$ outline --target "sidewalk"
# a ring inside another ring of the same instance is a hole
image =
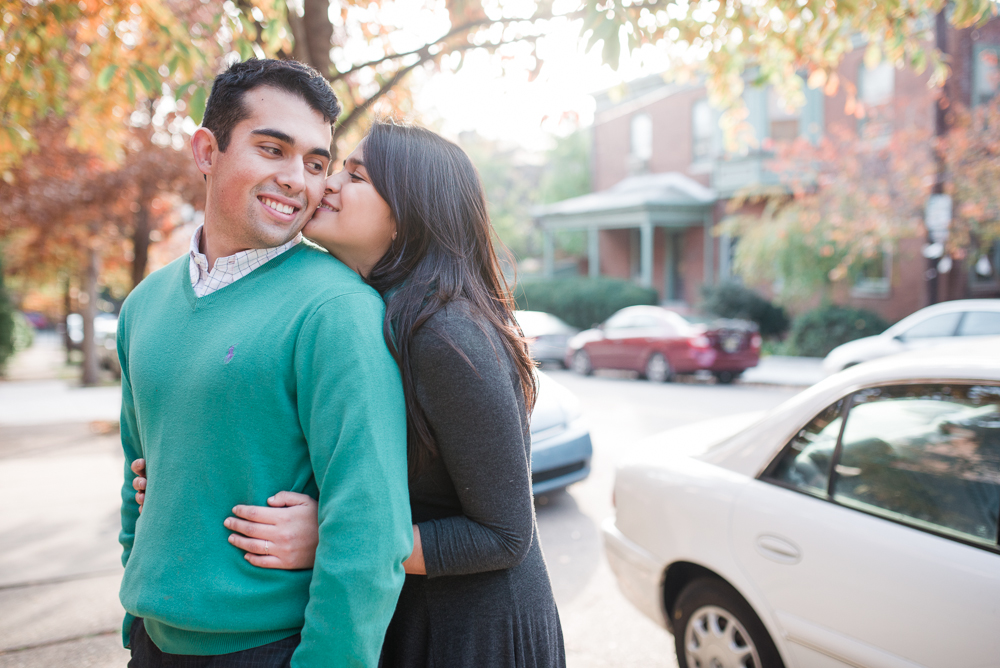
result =
[[[812,385],[826,377],[821,367],[822,358],[779,356],[773,355],[762,358],[757,366],[746,370],[740,379],[743,384],[761,384],[805,387]]]
[[[7,380],[0,381],[0,543],[6,547],[0,553],[0,668],[48,668],[58,666],[89,668],[125,667],[129,653],[121,647],[120,628],[123,613],[117,595],[121,576],[120,549],[117,543],[119,494],[123,463],[116,425],[120,402],[118,386],[83,388],[75,386],[75,369],[65,367],[58,336],[41,334],[33,348],[20,354],[10,365]]]

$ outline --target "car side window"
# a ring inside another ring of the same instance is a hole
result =
[[[996,547],[1000,506],[1000,387],[991,385],[915,384],[867,389],[854,394],[846,419],[832,486],[834,502],[921,528]]]
[[[764,474],[764,478],[804,491],[825,496],[828,490],[831,467],[835,448],[841,431],[842,413],[844,400],[840,400],[825,409],[816,416],[794,436]]]
[[[959,336],[985,336],[1000,335],[1000,312],[978,311],[965,312],[960,325],[958,333]]]
[[[906,340],[955,336],[954,335],[962,314],[959,312],[936,315],[914,325],[902,333],[901,337]]]

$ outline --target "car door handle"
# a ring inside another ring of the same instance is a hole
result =
[[[764,557],[781,564],[788,565],[792,565],[801,561],[801,550],[795,545],[786,539],[771,535],[765,534],[757,537],[755,545],[758,552]]]

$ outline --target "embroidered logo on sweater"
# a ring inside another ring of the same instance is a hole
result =
[[[224,364],[228,364],[233,358],[236,346],[236,344],[230,347],[224,361]]]

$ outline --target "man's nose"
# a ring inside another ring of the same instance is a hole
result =
[[[297,160],[287,161],[283,167],[277,178],[279,185],[290,193],[295,194],[301,193],[305,188],[305,164]]]

